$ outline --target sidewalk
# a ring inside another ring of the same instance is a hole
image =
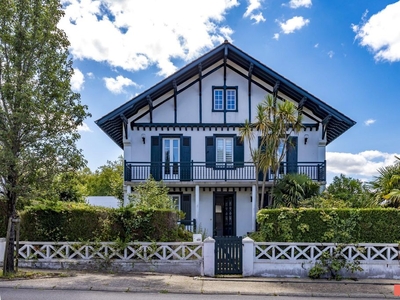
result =
[[[65,272],[65,276],[57,277],[34,279],[0,280],[0,288],[40,289],[65,290],[84,290],[107,291],[136,292],[173,293],[198,294],[261,295],[272,296],[323,297],[348,298],[347,297],[384,299],[385,298],[400,299],[393,295],[394,284],[400,284],[398,281],[378,279],[374,280],[368,279],[356,281],[345,280],[341,281],[315,280],[308,279],[268,278],[253,277],[247,278],[215,278],[193,277],[179,275],[148,273],[131,273],[117,274],[74,272]]]

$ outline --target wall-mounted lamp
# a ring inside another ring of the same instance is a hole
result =
[[[310,135],[306,134],[304,136],[304,144],[306,145],[308,141],[309,136]]]
[[[146,141],[146,137],[144,133],[142,135],[141,134],[142,142],[144,145]]]

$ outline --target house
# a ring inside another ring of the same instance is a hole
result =
[[[355,124],[354,121],[228,42],[225,42],[95,122],[124,151],[125,166],[124,173],[124,194],[128,194],[135,185],[146,180],[151,175],[157,180],[162,180],[169,188],[171,195],[179,204],[180,209],[186,213],[186,220],[196,219],[198,228],[209,235],[218,236],[243,235],[255,229],[257,207],[255,199],[259,197],[260,189],[256,184],[256,175],[248,148],[240,139],[239,129],[246,119],[254,121],[257,104],[269,94],[274,93],[277,98],[292,102],[303,111],[303,130],[291,137],[293,146],[286,155],[286,159],[282,165],[281,173],[290,172],[289,164],[297,166],[292,171],[304,173],[323,186],[326,180],[326,146]]]

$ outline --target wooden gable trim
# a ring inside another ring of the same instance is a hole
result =
[[[249,116],[248,120],[251,121],[251,95],[252,77],[252,73],[254,65],[251,63],[249,67],[248,74],[248,108]]]
[[[149,94],[147,97],[148,106],[149,106],[150,119],[150,123],[152,123],[152,116],[153,106],[153,102]]]
[[[122,114],[119,115],[123,123],[125,135],[125,139],[128,139],[128,129],[127,124],[128,126],[128,121],[124,114],[120,113]]]
[[[174,122],[177,123],[177,85],[176,80],[173,80],[173,84],[174,94],[173,98],[174,100]]]
[[[199,122],[201,125],[202,121],[202,65],[201,62],[198,66],[199,75],[198,83],[199,81]]]
[[[324,118],[321,122],[322,126],[322,139],[325,139],[325,136],[327,131],[327,127],[329,123],[331,120],[332,116],[330,115],[328,115],[328,116]]]
[[[150,131],[153,129],[157,130],[159,129],[168,131],[183,130],[188,131],[188,130],[192,131],[196,130],[198,131],[202,130],[204,131],[208,129],[210,132],[213,128],[216,132],[219,129],[228,131],[233,130],[233,131],[242,127],[243,127],[243,123],[201,123],[203,124],[195,123],[140,123],[132,124],[131,122],[131,129],[134,130],[149,129]],[[309,129],[314,129],[314,127],[317,131],[319,127],[319,123],[303,123],[302,126],[304,130]]]

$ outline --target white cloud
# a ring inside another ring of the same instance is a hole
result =
[[[359,41],[360,45],[367,47],[373,54],[376,61],[387,61],[391,62],[400,61],[400,38],[399,29],[400,25],[399,21],[400,17],[400,1],[386,6],[383,10],[372,16],[367,20],[367,15],[368,11],[364,12],[360,25],[351,24],[351,28],[356,34],[355,39]]]
[[[257,24],[261,22],[265,22],[266,20],[261,12],[255,13],[254,12],[259,9],[261,8],[261,2],[263,1],[257,0],[248,0],[248,5],[246,11],[243,16],[243,17],[247,18],[247,17],[256,22],[253,23]]]
[[[255,21],[255,24],[257,24],[261,22],[265,22],[266,20],[263,16],[261,12],[257,14],[252,14],[250,18],[250,19]]]
[[[375,150],[368,150],[355,154],[351,153],[329,152],[326,153],[327,167],[327,172],[335,175],[344,174],[348,176],[359,178],[367,178],[371,179],[375,176],[379,175],[377,170],[382,167],[386,166],[391,165],[396,161],[395,157],[400,155],[396,153],[388,153],[382,152]]]
[[[95,77],[93,73],[92,72],[88,72],[87,74],[86,72],[87,77],[91,79],[94,79]]]
[[[318,48],[319,47],[319,43],[316,43],[314,46],[314,48]]]
[[[259,0],[248,0],[248,4],[246,11],[243,16],[246,17],[250,17],[253,12],[261,7],[261,1]]]
[[[273,39],[278,40],[279,40],[280,34],[279,33],[276,33],[273,35]]]
[[[330,50],[327,54],[328,54],[329,58],[333,58],[334,54],[335,54],[334,51]]]
[[[373,124],[377,121],[373,119],[369,119],[365,121],[364,120],[364,124],[367,126],[368,126]]]
[[[124,87],[133,86],[138,87],[138,85],[134,82],[128,78],[124,77],[120,75],[115,78],[116,79],[112,78],[104,77],[103,79],[105,82],[106,86],[108,90],[115,94],[119,94],[125,92]]]
[[[84,81],[84,76],[82,72],[78,69],[76,68],[75,67],[74,72],[71,78],[71,89],[76,92],[80,92],[83,87]]]
[[[310,21],[308,19],[304,19],[302,16],[296,16],[290,19],[285,22],[279,22],[279,24],[283,32],[283,33],[288,34],[292,33],[296,30],[300,30],[302,27],[307,25]]]
[[[221,30],[221,28],[228,28],[224,21],[224,17],[228,10],[240,4],[235,0],[206,0],[198,1],[176,0],[164,1],[150,0],[142,1],[120,0],[63,0],[65,14],[58,26],[65,31],[71,44],[70,51],[75,59],[88,59],[100,62],[105,62],[112,66],[130,71],[138,71],[153,65],[157,66],[160,70],[159,74],[164,76],[170,74],[176,70],[173,59],[180,59],[189,61],[197,57],[209,48],[221,43],[232,34],[232,30]]]
[[[292,0],[289,2],[289,6],[294,9],[296,9],[300,7],[304,7],[308,8],[312,6],[312,0]]]
[[[92,131],[89,127],[84,121],[82,124],[83,125],[78,126],[78,131],[83,132],[92,132]]]

